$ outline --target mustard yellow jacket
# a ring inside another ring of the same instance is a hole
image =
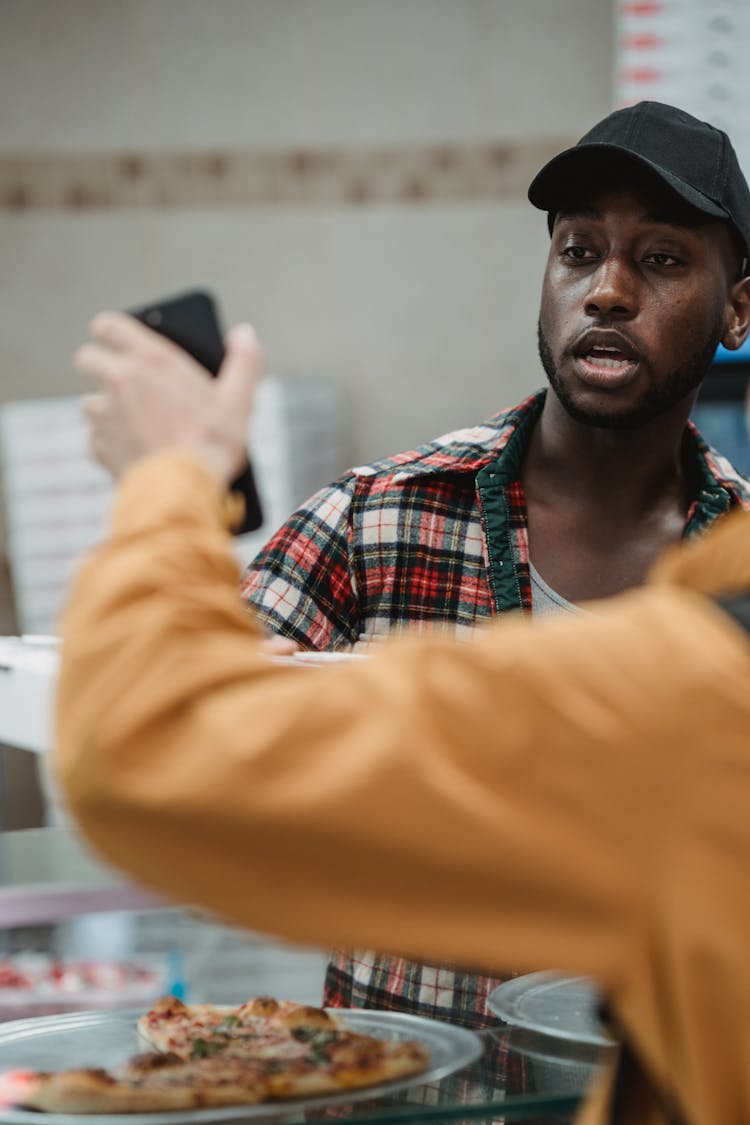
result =
[[[493,970],[546,966],[597,977],[608,994],[615,1021],[631,1052],[614,1119],[646,1125],[675,1118],[702,1125],[739,1125],[750,1121],[750,641],[702,591],[750,589],[750,516],[729,517],[714,533],[665,562],[651,586],[598,605],[595,613],[532,625],[520,618],[492,623],[467,644],[426,637],[387,642],[374,658],[328,669],[276,665],[259,651],[256,627],[240,602],[221,489],[197,463],[175,452],[145,460],[128,474],[118,493],[110,538],[92,557],[77,580],[64,620],[56,766],[83,832],[103,854],[144,883],[257,929],[320,945],[334,942]],[[612,1085],[604,1083],[585,1112],[589,1121],[611,1119]]]

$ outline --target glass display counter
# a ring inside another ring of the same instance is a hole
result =
[[[431,1121],[510,1120],[531,1123],[570,1121],[587,1085],[600,1063],[600,1058],[578,1058],[565,1042],[538,1041],[532,1050],[516,1029],[498,1019],[496,1024],[477,1032],[477,1059],[435,1079],[392,1092],[357,1097],[332,1105],[302,1105],[284,1116],[284,1121],[327,1122],[343,1116],[357,1125],[407,1125]],[[70,829],[46,828],[0,834],[0,929],[55,923],[92,912],[157,910],[166,906],[161,898],[129,882],[124,876],[97,860]],[[36,1023],[27,1019],[22,1024],[0,1023],[0,1071],[21,1065],[40,1066],[33,1050]],[[170,1121],[255,1120],[282,1119],[267,1108],[261,1118],[256,1107],[251,1110],[199,1111],[165,1115]],[[0,1108],[0,1121],[19,1122],[18,1112]],[[72,1051],[76,1043],[76,1016],[70,1016],[69,1039]],[[101,1065],[105,1060],[91,1059],[88,1065]],[[139,1125],[134,1116],[128,1115],[129,1125]],[[121,1011],[110,1018],[123,1020]],[[63,1125],[60,1118],[48,1125]]]
[[[0,833],[0,925],[3,929],[54,922],[95,912],[139,910],[155,908],[164,902],[158,896],[129,882],[124,876],[95,858],[74,833],[64,828],[38,828]]]

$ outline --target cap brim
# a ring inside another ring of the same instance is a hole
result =
[[[587,197],[591,196],[591,183],[585,174],[587,165],[592,166],[609,156],[616,156],[647,169],[672,190],[684,201],[697,210],[714,219],[730,219],[727,211],[718,204],[666,169],[624,147],[604,142],[592,142],[565,150],[546,164],[533,180],[528,190],[528,198],[535,207],[548,212],[555,212],[564,204],[570,204],[574,195],[584,189]]]

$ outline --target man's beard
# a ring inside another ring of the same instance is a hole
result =
[[[718,316],[710,334],[682,366],[674,370],[662,386],[649,386],[635,407],[625,414],[605,409],[595,411],[580,407],[558,376],[550,348],[541,324],[541,317],[538,323],[538,345],[540,358],[551,387],[565,410],[573,420],[582,424],[613,430],[627,430],[639,428],[673,407],[697,389],[709,370],[722,335],[723,325],[723,316]]]

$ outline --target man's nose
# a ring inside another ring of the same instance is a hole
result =
[[[605,314],[628,318],[634,316],[637,310],[637,286],[632,265],[618,257],[612,256],[603,260],[594,272],[586,298],[586,313],[590,315]]]

